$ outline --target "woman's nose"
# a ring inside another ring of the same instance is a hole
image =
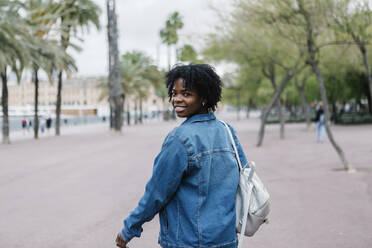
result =
[[[182,100],[182,98],[178,95],[174,95],[176,96],[173,96],[172,100],[173,98],[173,102],[178,103],[176,102],[181,102]]]

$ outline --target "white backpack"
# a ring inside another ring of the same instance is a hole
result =
[[[236,195],[236,228],[237,232],[243,235],[240,235],[238,248],[242,248],[244,234],[245,236],[253,236],[258,229],[263,223],[268,222],[268,215],[270,211],[270,204],[269,200],[270,196],[262,182],[255,171],[255,162],[249,162],[249,167],[242,168],[236,145],[229,127],[225,122],[221,121],[225,126],[229,134],[234,150],[240,173],[238,189]]]

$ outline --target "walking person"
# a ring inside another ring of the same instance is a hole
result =
[[[46,119],[43,117],[41,117],[40,120],[40,130],[42,134],[44,133],[46,125]]]
[[[325,134],[325,125],[324,112],[322,104],[322,102],[319,102],[318,107],[316,114],[316,123],[317,137],[317,141],[318,143],[322,143],[324,142]]]
[[[46,120],[46,127],[49,134],[49,131],[52,125],[52,119],[49,115]]]
[[[154,163],[153,174],[146,186],[145,191],[137,206],[124,221],[124,227],[116,238],[116,246],[125,247],[132,238],[141,236],[143,223],[153,219],[157,213],[160,218],[160,230],[158,242],[162,248],[179,247],[197,248],[202,247],[225,248],[236,248],[237,244],[235,203],[239,177],[239,171],[233,147],[225,126],[213,115],[221,96],[222,82],[211,66],[204,64],[196,64],[194,65],[179,65],[172,69],[166,76],[166,84],[171,102],[177,116],[186,119],[183,123],[168,134]],[[235,141],[240,159],[243,166],[249,166],[234,129],[230,127]]]
[[[27,121],[25,117],[21,120],[22,131],[23,129],[23,134],[25,134],[25,131],[27,127]]]

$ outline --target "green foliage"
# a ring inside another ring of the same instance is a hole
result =
[[[160,30],[160,36],[162,40],[162,42],[168,45],[169,46],[177,43],[179,38],[178,35],[177,31],[183,27],[182,17],[177,11],[173,13],[172,13],[170,17],[167,19],[166,24],[164,28]]]
[[[206,40],[206,44],[203,54],[205,58],[211,61],[233,63],[237,68],[234,72],[233,83],[228,88],[223,100],[230,104],[234,104],[237,90],[241,90],[245,102],[251,99],[257,106],[262,106],[268,103],[273,94],[273,90],[270,80],[275,76],[277,87],[288,68],[295,68],[294,66],[304,55],[303,62],[315,61],[324,75],[328,101],[334,103],[368,98],[368,83],[365,73],[362,73],[364,64],[358,52],[361,48],[354,45],[360,42],[368,45],[372,37],[372,12],[370,8],[370,3],[366,0],[359,1],[347,0],[280,0],[268,0],[252,1],[236,0],[233,4],[231,13],[217,13],[221,18],[221,23],[216,32],[209,35]],[[287,105],[300,105],[301,99],[294,82],[290,82],[282,94],[280,99]],[[308,102],[320,101],[319,87],[315,75],[306,78],[305,93]],[[308,18],[310,18],[312,36],[308,35]],[[313,46],[309,51],[308,42],[312,42]]]
[[[194,63],[194,64],[203,63],[202,60],[198,59],[198,54],[197,52],[192,45],[186,44],[183,47],[178,50],[179,56],[178,56],[180,61]]]
[[[152,86],[154,88],[156,93],[162,98],[166,96],[162,87],[164,80],[164,72],[159,70],[153,63],[152,59],[144,53],[140,51],[134,51],[125,53],[121,58],[120,63],[121,82],[125,95],[133,95],[143,99],[147,98]]]

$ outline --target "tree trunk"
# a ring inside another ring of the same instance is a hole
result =
[[[137,108],[137,99],[135,99],[134,102],[135,106],[134,104],[134,124],[138,124],[138,116],[137,113],[138,115],[137,111],[138,113]]]
[[[304,114],[306,121],[306,130],[309,130],[310,128],[311,123],[310,116],[310,112],[308,108],[308,105],[306,97],[304,87],[305,89],[305,84],[306,80],[305,77],[302,81],[302,83],[303,84],[299,85],[297,78],[295,80],[295,84],[297,89],[299,92],[301,98],[303,114]]]
[[[319,51],[315,46],[313,26],[312,20],[310,15],[304,7],[304,1],[298,1],[300,13],[304,16],[306,23],[306,30],[307,34],[306,35],[308,55],[308,59],[307,63],[311,66],[313,72],[316,76],[320,89],[321,98],[323,102],[324,114],[324,120],[326,132],[329,139],[339,156],[344,166],[345,170],[353,170],[351,165],[347,161],[343,151],[339,145],[335,141],[333,137],[331,129],[329,123],[330,116],[327,99],[325,86],[324,84],[322,75],[318,67],[318,63],[317,59]]]
[[[55,130],[55,134],[56,136],[60,136],[60,123],[61,107],[62,99],[61,101],[62,95],[62,83],[63,71],[59,71],[58,76],[57,92],[56,107],[56,117]]]
[[[170,45],[167,45],[167,52],[168,66],[168,71],[170,71],[171,67],[171,58],[170,49]]]
[[[284,79],[282,81],[279,87],[275,92],[273,97],[268,105],[264,111],[262,116],[261,119],[261,123],[259,131],[258,138],[257,147],[260,147],[262,144],[264,136],[265,126],[267,118],[270,112],[274,105],[277,101],[278,100],[280,95],[290,80],[293,76],[293,74],[291,70],[289,70],[286,75]]]
[[[327,101],[325,85],[324,84],[322,75],[315,61],[311,61],[311,64],[313,71],[316,75],[320,90],[322,102],[323,102],[324,116],[324,120],[326,132],[329,139],[339,156],[344,166],[344,170],[352,171],[353,169],[346,159],[345,155],[343,151],[339,145],[336,142],[333,137],[329,122],[330,122],[330,114]]]
[[[3,72],[0,73],[1,74],[2,84],[2,98],[1,96],[2,102],[2,109],[3,115],[2,134],[2,143],[5,144],[10,144],[9,129],[9,125],[8,106],[8,95],[7,76],[7,68],[5,67]]]
[[[284,119],[282,111],[282,107],[281,105],[280,98],[279,96],[276,102],[278,115],[279,119],[280,127],[280,139],[284,139],[284,128],[285,122],[284,124]],[[268,73],[264,71],[264,73],[270,80],[275,91],[277,91],[276,77],[275,66],[272,62],[269,67],[269,73]]]
[[[280,100],[280,96],[277,100],[276,105],[277,105],[277,109],[279,118],[280,128],[280,139],[284,139],[284,133],[285,125],[284,116],[282,110],[282,105]]]
[[[250,112],[252,101],[250,98],[247,103],[246,116],[247,119],[251,118],[250,117]]]
[[[140,96],[139,101],[139,112],[140,110],[139,117],[139,123],[141,123],[142,125],[143,121],[143,108],[142,103],[142,99]]]
[[[60,117],[61,113],[62,95],[63,76],[63,72],[61,69],[58,74],[58,80],[57,93],[56,106],[55,133],[56,136],[60,136]],[[70,36],[71,25],[67,25],[67,31],[61,35],[61,45],[65,52],[66,51],[69,44]],[[62,16],[61,21],[63,24],[64,19]]]
[[[363,57],[364,64],[367,74],[368,81],[369,85],[369,92],[370,98],[368,99],[372,99],[372,81],[371,70],[368,59],[368,54],[367,50],[365,46],[365,44],[361,44],[363,45],[360,45],[360,49],[362,53]],[[372,114],[372,105],[370,102],[369,105],[369,113]]]
[[[128,101],[127,108],[127,124],[129,127],[131,119],[130,112],[130,106]]]
[[[34,76],[33,74],[34,86],[35,90],[34,95],[34,139],[38,139],[39,124],[38,113],[38,107],[39,89],[39,84],[38,73],[38,69],[34,69]]]
[[[123,124],[121,125],[124,125],[125,117],[125,111],[126,113],[125,107],[125,103],[126,97],[125,99],[125,94],[123,94],[122,97],[122,105],[123,103],[122,110],[122,115],[123,121],[122,119]]]
[[[241,89],[239,88],[237,88],[237,119],[239,122],[240,118],[240,114],[241,104],[240,97],[241,99],[240,94]]]
[[[113,130],[114,128],[114,106],[113,102],[109,99],[110,113],[110,130]]]
[[[114,127],[116,132],[121,133],[122,126],[123,120],[123,92],[120,81],[120,67],[119,60],[118,37],[117,21],[116,10],[116,0],[106,0],[107,6],[108,28],[109,57],[109,81],[108,79],[109,87],[109,92],[114,108],[115,116],[114,123]]]

